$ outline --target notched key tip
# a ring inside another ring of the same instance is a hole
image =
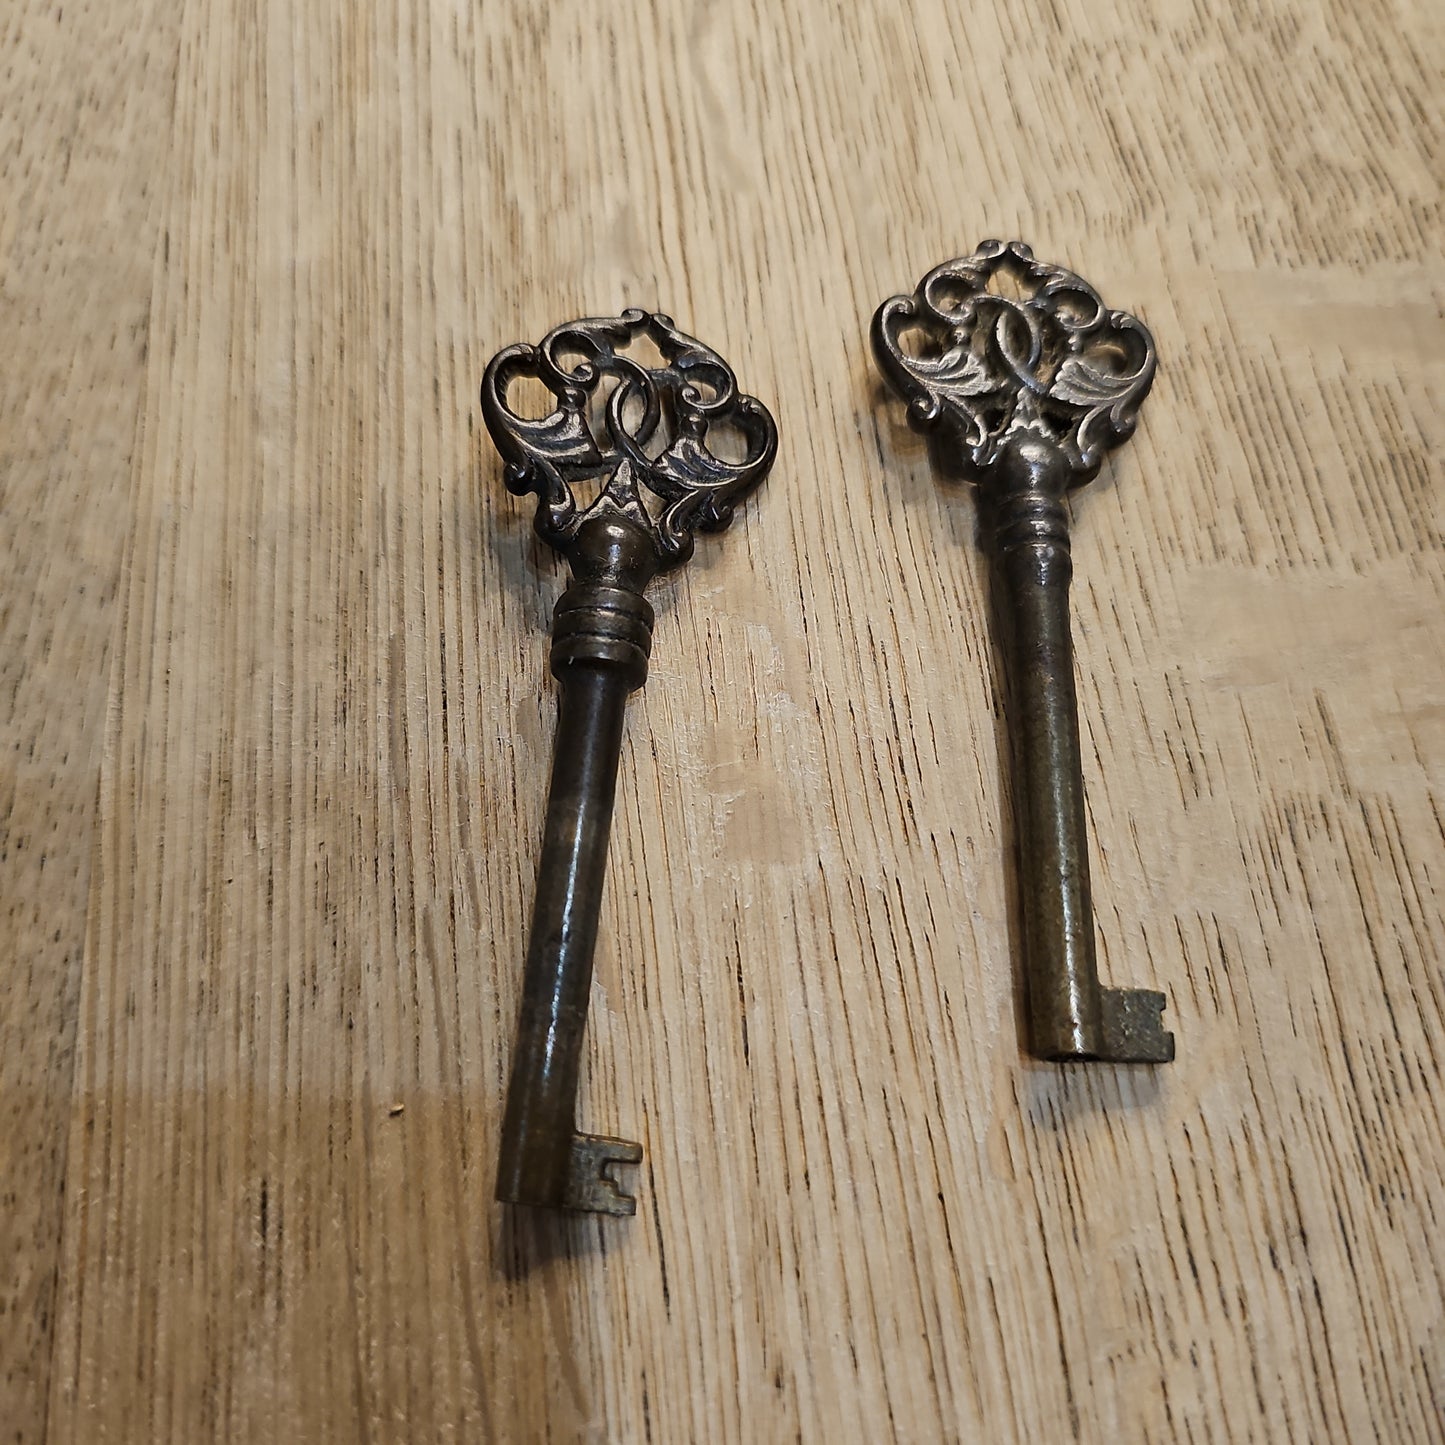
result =
[[[563,1207],[571,1210],[626,1217],[636,1214],[636,1199],[625,1192],[608,1171],[610,1166],[618,1164],[637,1165],[643,1159],[643,1150],[641,1144],[605,1136],[579,1134],[574,1135],[566,1195]]]
[[[1102,989],[1104,1049],[1097,1057],[1103,1062],[1167,1064],[1175,1059],[1174,1035],[1163,1027],[1162,1015],[1168,1002],[1164,993],[1146,989]]]

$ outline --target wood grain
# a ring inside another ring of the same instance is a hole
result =
[[[1445,757],[1439,19],[1423,0],[1249,7],[1176,3],[475,5],[211,0],[121,8],[18,0],[0,23],[0,599],[0,1431],[14,1441],[1441,1440],[1445,1394],[1442,761]],[[775,476],[731,532],[658,588],[653,676],[630,710],[582,1097],[583,1124],[646,1140],[635,1221],[506,1217],[489,1199],[553,723],[544,629],[560,575],[501,486],[474,397],[489,352],[568,317],[659,305],[730,358],[783,431]],[[1102,964],[1109,981],[1166,988],[1180,1059],[1160,1071],[1035,1066],[1020,1055],[1002,731],[971,498],[941,483],[872,376],[864,325],[876,302],[987,235],[1019,235],[1149,320],[1164,363],[1137,437],[1075,505],[1076,623]]]

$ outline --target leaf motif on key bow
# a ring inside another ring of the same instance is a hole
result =
[[[556,327],[538,346],[514,345],[498,353],[488,365],[480,392],[484,421],[506,464],[504,480],[514,494],[537,494],[535,530],[564,555],[585,521],[611,513],[624,518],[651,537],[661,567],[683,562],[692,554],[695,530],[714,531],[726,528],[739,501],[766,476],[777,450],[777,430],[764,404],[740,392],[733,371],[715,351],[677,330],[669,317],[629,308],[616,318],[587,318]],[[521,417],[507,405],[508,388],[522,376],[538,379],[556,399],[554,410],[538,420]],[[725,460],[708,447],[709,431],[718,427],[733,427],[746,443],[742,460]],[[628,353],[628,348],[647,341],[654,346],[662,364],[647,366]],[[601,489],[589,505],[579,506],[575,485],[601,479]],[[588,419],[596,396],[608,381],[613,383],[599,418]]]
[[[911,296],[896,296],[883,303],[873,320],[872,343],[879,365],[890,382],[909,402],[909,422],[919,432],[945,427],[959,438],[975,471],[987,471],[1009,445],[1026,434],[1042,439],[1064,456],[1075,484],[1095,476],[1107,450],[1130,436],[1156,371],[1156,347],[1146,326],[1128,313],[1108,310],[1090,284],[1064,268],[1036,261],[1028,245],[986,240],[972,255],[947,262],[928,273]],[[1012,273],[1018,296],[990,286],[999,273]],[[922,332],[923,349],[904,349],[903,336]]]

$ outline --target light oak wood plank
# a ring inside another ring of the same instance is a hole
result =
[[[6,356],[0,364],[0,959],[0,1101],[0,1439],[37,1440],[44,1434],[54,1333],[63,1288],[59,1278],[79,1000],[112,650],[123,578],[141,414],[157,221],[152,174],[175,89],[175,26],[154,6],[130,7],[124,15],[87,2],[59,8],[21,2],[0,15],[0,326]]]
[[[6,511],[39,532],[6,546],[11,736],[70,760],[59,784],[14,789],[26,836],[55,835],[60,883],[23,861],[4,886],[62,934],[24,924],[14,945],[41,983],[6,982],[4,1084],[45,1100],[0,1146],[43,1184],[18,1207],[18,1284],[0,1286],[20,1439],[103,1440],[1435,1440],[1445,1360],[1441,1244],[1442,823],[1441,306],[1438,25],[1425,4],[862,6],[304,4],[190,0],[153,25],[119,30],[93,106],[144,185],[85,310],[76,273],[48,272],[39,224],[6,222],[22,379],[55,350],[77,370],[5,389]],[[630,1223],[505,1216],[489,1199],[553,727],[544,630],[562,577],[501,483],[474,398],[489,353],[569,317],[658,305],[723,352],[780,421],[776,472],[731,530],[658,588],[653,675],[630,709],[587,1051],[582,1121],[647,1143]],[[1075,505],[1076,625],[1102,966],[1110,981],[1166,988],[1180,1059],[1164,1071],[1044,1067],[1020,1055],[1004,733],[971,497],[941,482],[872,374],[865,325],[876,302],[987,235],[1021,236],[1151,323],[1163,364],[1138,435]],[[117,176],[55,171],[68,112],[44,93],[61,60],[8,30],[4,54],[32,111],[34,206],[61,214],[77,258]],[[88,529],[109,588],[51,656],[34,623],[77,579],[68,540]],[[66,468],[94,507],[44,494],[45,395],[88,420]]]

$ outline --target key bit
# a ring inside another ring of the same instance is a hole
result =
[[[627,1216],[637,1207],[609,1171],[642,1160],[640,1144],[577,1132],[574,1112],[627,697],[646,681],[654,617],[643,591],[656,574],[689,559],[697,532],[725,529],[741,499],[764,479],[777,451],[777,428],[764,404],[740,392],[733,371],[716,352],[677,330],[669,317],[631,308],[617,317],[578,320],[554,329],[538,346],[513,345],[494,355],[486,370],[480,394],[484,421],[505,463],[504,482],[514,494],[536,494],[535,532],[568,560],[572,580],[555,606],[550,666],[559,683],[559,715],[517,1037],[504,1115],[496,1193],[500,1201]],[[509,389],[526,377],[542,383],[554,402],[547,415],[531,420],[508,406]],[[589,504],[580,505],[576,487],[600,487]]]
[[[1048,1061],[1163,1062],[1174,1058],[1174,1038],[1162,1025],[1165,996],[1152,990],[1102,988],[1097,973],[1068,596],[1072,567],[1065,493],[1097,476],[1105,452],[1131,435],[1157,369],[1154,340],[1138,318],[1107,308],[1089,284],[1068,270],[1036,261],[1027,245],[987,240],[970,256],[949,261],[928,273],[912,295],[887,299],[874,316],[871,338],[878,365],[891,386],[907,400],[910,426],[932,437],[946,465],[976,481],[998,598],[1016,780],[1015,793],[1031,1052]]]

